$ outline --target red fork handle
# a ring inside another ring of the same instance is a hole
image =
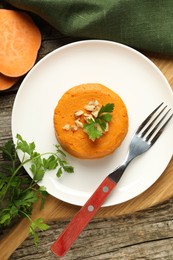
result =
[[[99,209],[111,192],[116,185],[117,184],[108,177],[106,177],[100,185],[89,199],[85,204],[74,217],[54,243],[52,244],[51,249],[54,254],[58,256],[64,256],[71,246],[76,239]]]

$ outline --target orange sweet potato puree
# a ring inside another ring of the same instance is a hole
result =
[[[103,85],[95,83],[88,83],[76,86],[70,89],[62,96],[57,105],[54,111],[54,121],[55,133],[58,141],[65,151],[76,157],[83,159],[95,159],[103,157],[108,155],[112,153],[115,149],[119,147],[126,135],[128,130],[128,116],[126,107],[124,103],[120,97],[114,92],[108,88]],[[75,120],[74,115],[75,111],[84,110],[84,106],[92,100],[96,100],[99,102],[100,106],[105,105],[108,103],[114,103],[114,109],[112,113],[112,119],[109,124],[109,128],[108,132],[104,133],[100,138],[95,140],[94,142],[88,138],[88,136],[81,127],[76,131],[67,131],[63,129],[63,126],[67,124],[73,125]]]

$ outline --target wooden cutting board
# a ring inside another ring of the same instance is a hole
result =
[[[168,199],[173,196],[173,158],[169,164],[167,168],[158,180],[147,190],[140,195],[131,200],[121,204],[114,206],[101,208],[95,217],[98,218],[111,218],[115,217],[119,215],[128,214],[151,207]],[[40,206],[37,202],[34,207],[33,214],[32,218],[35,219],[40,217],[44,218],[46,222],[54,220],[60,221],[65,220],[70,220],[74,215],[81,207],[71,205],[63,202],[51,196],[49,196],[46,201],[44,209],[40,211]],[[9,258],[9,257],[15,250],[25,239],[28,235],[28,230],[29,224],[27,220],[23,219],[8,233],[0,243],[1,260],[2,259],[4,260]],[[173,90],[173,58],[164,58],[156,56],[147,55],[160,69],[167,79]],[[13,243],[9,243],[10,240]]]

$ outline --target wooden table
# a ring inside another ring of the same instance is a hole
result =
[[[173,197],[168,195],[164,197],[166,200],[159,204],[155,203],[150,204],[158,204],[154,206],[141,211],[139,206],[139,211],[131,213],[127,210],[122,208],[116,211],[117,214],[105,214],[106,210],[100,213],[96,218],[92,220],[82,233],[71,249],[64,258],[65,260],[86,259],[94,260],[99,259],[135,260],[138,259],[173,259]],[[69,215],[67,214],[65,220],[62,216],[58,221],[49,221],[48,223],[50,226],[49,230],[43,232],[39,232],[39,236],[40,242],[38,250],[34,247],[33,238],[29,237],[20,245],[10,257],[10,259],[23,259],[27,260],[36,259],[58,259],[50,252],[50,247],[55,239],[65,227],[69,221],[69,219],[79,208],[75,207],[69,209]],[[14,98],[22,80],[6,92],[0,92],[0,146],[11,137],[11,115]],[[77,40],[62,35],[46,23],[34,16],[34,18],[42,33],[42,45],[39,52],[38,60],[45,56],[49,52],[63,45]],[[171,86],[173,86],[173,58],[149,54],[148,57],[160,68],[167,78]],[[2,256],[4,251],[9,251],[10,256],[11,245],[17,242],[20,236],[20,232],[18,232],[13,239],[9,239],[5,246],[0,247],[0,259],[5,260],[6,258]],[[172,165],[169,172],[173,173]],[[27,223],[21,222],[21,226]]]

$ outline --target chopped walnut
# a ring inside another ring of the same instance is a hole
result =
[[[97,100],[93,100],[89,102],[88,101],[88,105],[92,105],[97,106],[99,105],[99,102]]]
[[[87,123],[89,119],[93,119],[91,120],[95,121],[94,117],[90,114],[86,114],[85,112],[84,117],[84,119]]]
[[[74,121],[76,122],[74,123],[76,123],[77,127],[82,128],[83,128],[83,123],[78,119]]]
[[[67,124],[62,127],[64,130],[70,131],[68,130],[70,130],[70,126],[71,125]]]
[[[76,118],[81,116],[84,112],[81,110],[77,111],[74,113],[74,114]]]
[[[100,108],[97,106],[94,111],[91,112],[92,115],[96,118],[98,115]]]
[[[95,109],[95,105],[85,105],[85,107],[84,108],[88,111],[93,111]]]
[[[78,130],[78,129],[77,125],[71,125],[71,130],[74,132]]]
[[[109,125],[107,121],[106,123],[106,127],[105,132],[108,132],[109,128]]]

